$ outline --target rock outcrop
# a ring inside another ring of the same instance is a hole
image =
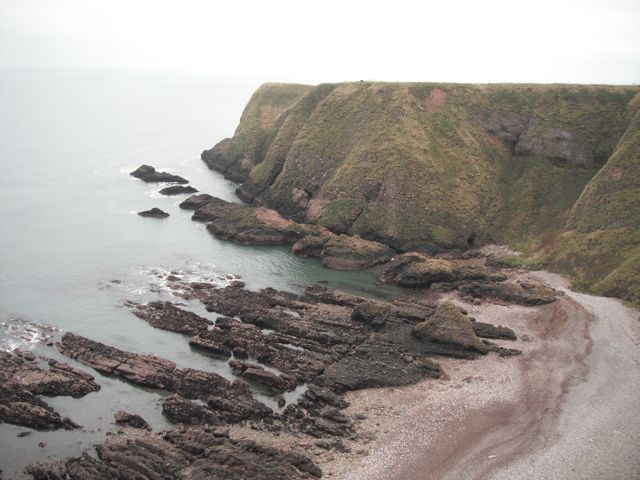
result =
[[[35,480],[61,480],[70,478],[92,480],[111,480],[141,478],[155,479],[168,478],[181,478],[202,479],[209,478],[254,480],[271,479],[300,479],[319,478],[322,472],[307,456],[262,445],[255,442],[230,438],[228,433],[223,431],[195,429],[181,429],[162,434],[140,433],[129,433],[111,436],[95,448],[97,456],[87,455],[47,464],[30,467],[29,472]]]
[[[385,270],[380,279],[386,283],[392,283],[409,287],[430,287],[433,283],[448,282],[452,282],[460,278],[460,272],[458,267],[455,263],[443,259],[439,259],[416,253],[411,253],[398,256]]]
[[[156,207],[153,208],[149,210],[138,212],[138,215],[142,217],[154,218],[161,219],[169,217],[170,215],[162,210]]]
[[[158,192],[163,195],[172,196],[174,195],[196,193],[198,190],[191,186],[176,185],[174,186],[165,187]]]
[[[462,313],[458,307],[450,302],[446,301],[439,304],[435,312],[431,317],[415,326],[414,334],[419,338],[439,343],[452,344],[481,353],[486,353],[487,349],[477,336],[475,332],[471,321]]]
[[[67,364],[52,359],[48,360],[48,370],[32,356],[22,356],[5,352],[0,352],[0,421],[41,430],[64,429],[74,429],[80,427],[68,418],[63,418],[44,402],[39,396],[71,396],[77,398],[99,390],[100,386],[94,382],[94,377]]]
[[[167,172],[156,171],[154,167],[147,165],[142,165],[137,169],[129,174],[148,183],[158,183],[163,182],[185,184],[189,181],[180,176],[171,174]]]

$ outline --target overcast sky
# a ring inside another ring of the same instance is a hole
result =
[[[397,81],[511,82],[640,83],[640,0],[543,0],[522,2],[493,0],[385,1],[311,1],[117,0],[0,0],[0,68],[119,68],[185,70],[206,70],[234,76],[250,76],[261,81],[297,81],[311,83],[363,79]]]

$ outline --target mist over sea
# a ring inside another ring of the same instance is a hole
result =
[[[82,431],[34,432],[21,438],[16,435],[29,429],[0,423],[0,467],[8,478],[20,478],[22,468],[29,463],[80,454],[113,430],[113,411],[126,408],[142,415],[156,428],[169,428],[158,403],[161,394],[103,376],[64,357],[48,344],[68,330],[128,351],[160,354],[182,366],[214,371],[228,377],[232,375],[226,363],[192,352],[185,336],[154,329],[123,306],[126,300],[141,302],[159,298],[172,299],[161,273],[176,271],[190,279],[225,283],[226,274],[241,276],[251,290],[268,286],[300,293],[306,285],[320,281],[350,291],[372,293],[375,272],[338,272],[324,269],[317,260],[294,257],[286,247],[260,247],[240,246],[217,240],[190,219],[191,213],[177,207],[187,196],[165,197],[156,193],[164,185],[146,184],[128,174],[143,163],[184,176],[200,191],[236,202],[235,185],[208,169],[200,159],[200,152],[233,133],[243,108],[258,84],[249,80],[222,79],[210,74],[77,71],[0,70],[0,287],[0,349],[10,351],[18,348],[66,361],[95,375],[102,389],[81,399],[62,398],[44,399],[59,412],[85,427]],[[157,206],[172,215],[166,220],[140,218],[135,212]],[[187,307],[200,314],[216,318],[194,302]]]

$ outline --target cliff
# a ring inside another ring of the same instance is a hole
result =
[[[627,281],[638,277],[640,140],[639,87],[555,85],[475,85],[414,83],[398,84],[360,82],[312,86],[265,84],[251,97],[233,139],[226,139],[202,154],[207,165],[242,183],[238,193],[249,203],[271,206],[291,219],[323,225],[335,232],[357,234],[366,239],[383,242],[400,251],[428,252],[498,241],[529,252],[541,252],[539,258],[549,266],[571,274],[580,287],[637,301],[640,284]]]

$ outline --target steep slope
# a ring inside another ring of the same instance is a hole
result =
[[[577,286],[590,289],[597,294],[626,298],[636,305],[640,305],[640,93],[629,104],[630,111],[635,111],[633,119],[609,160],[588,184],[570,212],[565,231],[549,255],[548,262],[553,266],[572,275]]]
[[[289,107],[297,102],[304,94],[314,88],[310,86],[290,84],[264,84],[254,93],[242,114],[240,123],[235,132],[233,138],[223,140],[210,150],[205,150],[202,154],[202,158],[209,167],[222,172],[233,181],[240,182],[246,179],[251,168],[262,161],[271,142],[274,134],[278,130],[282,120],[282,113]]]
[[[503,242],[528,251],[571,244],[570,237],[611,229],[615,222],[602,227],[603,219],[584,230],[591,217],[610,218],[598,201],[609,187],[637,194],[637,128],[630,123],[637,109],[638,87],[551,85],[526,85],[400,84],[362,82],[313,86],[262,85],[247,106],[235,135],[202,154],[209,166],[242,183],[238,193],[249,203],[268,205],[294,220],[322,224],[337,233],[359,234],[366,239],[381,241],[399,250],[432,252],[449,248],[464,248],[471,243]],[[617,194],[609,198],[608,208],[626,213],[634,205]],[[549,255],[550,264],[579,276],[566,257]],[[620,170],[634,170],[615,185],[602,180],[617,175]],[[631,232],[638,232],[638,225],[623,225]],[[630,234],[629,241],[637,246],[637,238]],[[584,281],[590,286],[596,277]],[[612,263],[620,266],[621,257]]]

